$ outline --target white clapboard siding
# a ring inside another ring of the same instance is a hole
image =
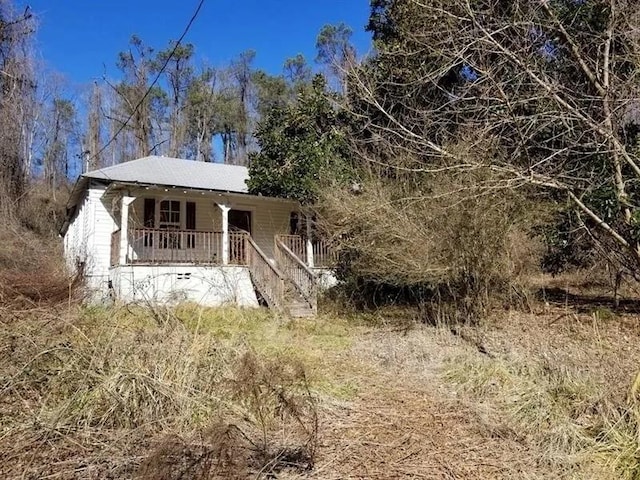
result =
[[[103,202],[105,190],[102,186],[92,185],[78,206],[75,216],[71,219],[69,227],[65,237],[65,257],[69,266],[73,269],[80,263],[84,264],[85,272],[89,288],[102,289],[106,286],[109,277],[111,233],[118,228],[108,209],[110,207]]]
[[[296,204],[284,202],[267,201],[263,202],[257,201],[253,205],[248,203],[233,205],[233,208],[252,211],[252,236],[256,243],[269,258],[274,259],[275,257],[274,248],[275,236],[279,234],[289,234],[289,221],[291,212],[297,209]]]

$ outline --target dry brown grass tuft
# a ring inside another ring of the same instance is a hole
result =
[[[166,321],[158,322],[154,315],[139,309],[133,310],[31,309],[21,310],[4,308],[9,313],[0,323],[0,454],[5,460],[2,467],[5,479],[24,475],[39,478],[50,475],[71,478],[90,476],[100,478],[137,475],[146,478],[225,478],[230,471],[244,471],[265,476],[286,469],[309,469],[313,464],[318,434],[318,423],[315,400],[303,366],[287,357],[266,358],[258,355],[244,342],[226,341],[205,331],[194,332],[185,326],[172,311],[166,311]]]
[[[151,452],[143,461],[138,471],[138,477],[143,479],[164,480],[190,479],[197,480],[232,478],[246,478],[250,471],[246,456],[250,446],[248,441],[238,429],[221,421],[203,431],[186,439],[176,435],[170,436],[161,440],[154,445]]]
[[[9,223],[0,227],[0,243],[2,247],[0,251],[0,305],[16,304],[19,308],[23,308],[74,302],[78,300],[81,293],[82,280],[82,273],[71,275],[63,261],[61,240],[51,237],[42,237],[14,223]]]
[[[318,439],[318,418],[315,400],[302,367],[280,359],[261,360],[252,352],[246,352],[238,361],[234,368],[234,374],[227,384],[228,401],[233,402],[233,408],[210,426],[185,439],[174,435],[159,442],[142,464],[139,473],[142,479],[177,479],[246,478],[252,474],[258,477],[272,478],[283,471],[307,471],[313,469]]]

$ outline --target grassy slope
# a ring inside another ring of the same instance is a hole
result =
[[[176,310],[2,310],[0,329],[0,454],[5,460],[0,467],[2,478],[232,478],[255,478],[273,471],[283,478],[638,478],[638,437],[633,396],[629,391],[640,355],[635,318],[550,308],[537,314],[497,313],[485,327],[452,331],[368,315],[347,319],[326,315],[315,321],[277,319],[263,312],[182,307]]]

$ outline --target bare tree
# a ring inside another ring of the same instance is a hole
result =
[[[252,88],[252,66],[256,53],[252,50],[241,53],[236,60],[232,61],[231,66],[231,72],[235,82],[237,98],[236,106],[237,110],[237,121],[235,131],[235,142],[237,149],[236,154],[230,159],[230,163],[242,165],[246,165],[248,161],[248,153],[247,149],[252,128],[248,105],[251,100]]]
[[[131,45],[130,49],[119,54],[118,66],[124,74],[124,78],[119,84],[111,86],[118,96],[118,105],[111,113],[111,120],[122,125],[131,117],[125,130],[131,134],[132,152],[127,152],[121,160],[143,157],[153,152],[157,146],[153,122],[156,121],[156,130],[160,128],[162,121],[154,117],[154,102],[164,103],[164,92],[157,88],[152,94],[145,96],[149,87],[149,76],[152,69],[152,59],[153,49],[144,45],[140,38],[133,36],[130,41]]]
[[[488,168],[494,173],[489,184],[479,179],[479,187],[491,191],[528,186],[543,188],[551,197],[566,196],[576,208],[592,236],[621,254],[618,259],[634,270],[640,265],[638,189],[640,166],[637,147],[640,129],[640,93],[638,80],[640,53],[640,4],[631,0],[515,0],[509,3],[490,0],[376,0],[370,26],[374,33],[378,55],[350,74],[348,107],[361,124],[359,151],[378,171],[414,177],[445,171],[481,171]],[[475,159],[459,154],[457,144],[474,140],[485,151]],[[493,154],[487,160],[487,141]]]
[[[188,144],[195,160],[200,161],[213,161],[213,155],[212,140],[215,128],[217,85],[218,72],[214,68],[206,67],[191,83],[188,90],[186,106]]]
[[[91,91],[88,109],[88,116],[87,129],[84,141],[84,147],[82,150],[82,154],[87,156],[88,162],[83,168],[90,171],[103,166],[102,153],[102,135],[103,107],[103,93],[100,85],[96,82],[93,86]]]
[[[0,0],[0,118],[2,122],[0,130],[0,190],[1,206],[6,212],[12,204],[21,197],[25,183],[30,173],[30,149],[29,144],[32,137],[34,119],[35,78],[32,61],[30,40],[35,30],[33,19],[28,10],[21,14],[15,13],[9,0]]]
[[[77,131],[76,126],[75,108],[72,102],[66,99],[60,98],[55,98],[52,103],[51,110],[48,115],[51,123],[46,142],[42,161],[43,165],[43,175],[46,182],[49,187],[54,194],[54,199],[56,189],[70,176],[72,159],[69,152],[73,134]]]
[[[180,157],[185,147],[186,141],[186,123],[184,117],[184,111],[186,107],[188,87],[193,81],[193,68],[191,64],[194,48],[192,44],[180,45],[175,49],[175,44],[170,44],[169,48],[158,53],[153,63],[154,70],[159,70],[163,64],[168,63],[163,74],[166,79],[169,93],[169,120],[168,137],[169,141],[168,154],[173,157]]]

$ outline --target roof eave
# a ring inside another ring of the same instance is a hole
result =
[[[80,199],[90,180],[82,174],[76,180],[73,187],[66,205],[65,208],[65,219],[59,231],[60,236],[64,237],[65,236]]]
[[[111,182],[112,188],[117,188],[118,186],[127,187],[138,187],[168,190],[166,189],[197,192],[232,196],[244,198],[255,199],[287,203],[300,203],[295,200],[279,197],[273,197],[251,194],[247,192],[240,192],[228,190],[195,188],[172,185],[153,184],[141,182],[117,181]]]

